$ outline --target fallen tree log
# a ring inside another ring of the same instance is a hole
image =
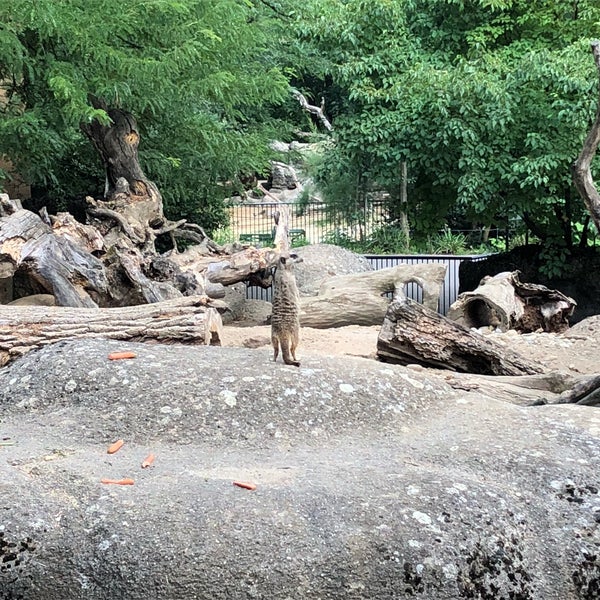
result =
[[[423,291],[423,304],[432,311],[436,311],[446,271],[446,265],[432,263],[415,265],[401,264],[391,268],[373,271],[334,276],[323,281],[317,296],[301,298],[301,309],[300,320],[302,326],[317,328],[327,328],[351,325],[380,325],[386,314],[391,301],[385,294],[392,294],[394,299],[405,297],[404,291],[406,284],[413,282],[419,285]]]
[[[600,405],[600,374],[588,377],[579,379],[579,381],[570,388],[564,391],[557,397],[549,399],[545,398],[534,404],[575,404],[587,406],[596,406]]]
[[[104,338],[133,341],[151,341],[166,343],[221,345],[222,333],[222,319],[217,309],[224,307],[223,303],[203,297],[187,297],[174,300],[128,307],[99,309],[37,306],[0,306],[0,366],[31,350],[67,339],[78,338]]]
[[[521,282],[518,271],[497,274],[493,277],[486,277],[474,291],[461,293],[448,311],[447,318],[468,328],[489,326],[498,328],[502,331],[514,329],[522,333],[534,332],[540,329],[547,332],[561,333],[569,328],[569,319],[577,303],[559,291],[550,289],[542,285]]]
[[[506,349],[423,306],[407,298],[399,298],[391,303],[387,311],[377,342],[377,355],[380,360],[404,365],[417,363],[424,366],[457,371],[490,375],[531,375],[544,372],[543,366],[528,360],[510,350]]]
[[[121,222],[116,233],[114,228],[95,219],[97,227],[78,223],[67,213],[42,217],[21,207],[19,202],[0,194],[0,302],[5,304],[19,297],[42,293],[54,295],[57,306],[86,307],[115,307],[163,301],[184,296],[206,295],[212,298],[224,297],[224,286],[251,279],[253,284],[270,285],[270,269],[276,262],[276,252],[269,248],[258,249],[239,245],[219,247],[208,238],[182,253],[170,252],[159,254],[130,241]],[[21,281],[21,293],[17,295],[13,281],[16,275]],[[200,227],[195,227],[198,239],[205,235]],[[139,208],[144,203],[138,202],[132,206]]]
[[[580,382],[583,378],[564,372],[554,372],[531,375],[510,376],[482,375],[470,373],[446,372],[439,371],[435,373],[446,383],[455,389],[464,390],[468,392],[477,391],[495,399],[522,406],[529,406],[554,402],[559,395],[572,388]]]

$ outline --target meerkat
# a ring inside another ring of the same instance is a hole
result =
[[[296,358],[295,352],[299,342],[299,294],[293,269],[293,264],[301,260],[294,254],[280,256],[274,277],[272,307],[271,328],[271,338],[274,350],[274,361],[277,360],[280,347],[284,363],[289,365],[300,366],[300,362]]]

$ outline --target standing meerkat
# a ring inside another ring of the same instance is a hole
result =
[[[271,338],[274,350],[274,361],[277,360],[280,347],[284,363],[289,365],[300,366],[300,362],[296,360],[295,352],[299,342],[299,332],[300,328],[299,315],[299,294],[293,269],[293,264],[301,260],[294,254],[284,254],[279,259],[274,278],[271,323]]]

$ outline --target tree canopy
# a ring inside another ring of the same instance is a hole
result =
[[[317,176],[330,202],[337,199],[349,210],[372,190],[386,191],[392,217],[407,209],[415,233],[433,231],[457,215],[467,223],[487,225],[521,217],[538,238],[574,244],[574,225],[585,223],[585,210],[572,184],[570,166],[577,156],[595,110],[598,83],[588,45],[600,30],[600,6],[596,0],[309,0],[300,4],[286,0],[101,0],[91,5],[83,0],[0,0],[0,81],[7,98],[1,106],[0,149],[46,197],[55,200],[91,194],[103,186],[102,168],[79,127],[90,120],[106,121],[107,114],[93,98],[134,113],[143,132],[141,154],[144,167],[162,190],[167,212],[213,226],[223,218],[217,183],[234,179],[240,173],[265,170],[270,154],[268,140],[291,130],[309,118],[291,105],[289,83],[313,100],[325,96],[328,115],[334,120],[334,145],[323,157]],[[404,164],[408,174],[408,205],[402,205],[401,191]]]
[[[83,0],[3,0],[0,4],[0,78],[6,99],[1,107],[0,148],[16,166],[19,172],[51,200],[59,200],[101,190],[104,178],[100,164],[79,126],[95,119],[107,123],[107,112],[93,101],[99,98],[106,106],[130,111],[137,119],[142,132],[141,158],[146,171],[162,188],[166,210],[200,220],[209,226],[220,221],[220,203],[214,188],[215,182],[230,179],[239,173],[267,167],[268,141],[280,125],[269,113],[270,107],[281,102],[287,93],[287,82],[271,51],[268,16],[249,2],[234,0],[100,0],[91,4]]]
[[[349,173],[361,173],[364,180],[389,192],[392,203],[398,196],[402,160],[407,162],[412,226],[425,230],[437,229],[454,211],[473,223],[486,224],[520,215],[540,238],[558,236],[571,242],[570,223],[583,220],[583,203],[573,197],[570,166],[580,149],[595,110],[597,80],[589,53],[589,41],[598,33],[600,6],[591,0],[568,3],[545,0],[332,0],[308,6],[315,18],[302,17],[299,28],[304,43],[317,47],[337,88],[332,107],[337,140],[336,151],[328,156],[322,172],[331,189],[337,176],[342,190]]]

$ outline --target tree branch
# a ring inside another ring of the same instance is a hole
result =
[[[597,230],[600,232],[600,194],[596,188],[591,173],[591,164],[600,143],[600,93],[598,103],[595,120],[584,142],[582,150],[576,161],[572,164],[572,174],[574,184],[582,198],[593,220]],[[591,44],[591,48],[598,73],[600,83],[600,40],[594,40]]]
[[[331,124],[324,114],[324,99],[322,99],[321,106],[310,105],[302,93],[297,90],[293,92],[294,97],[298,100],[302,108],[312,114],[316,115],[323,125],[328,131],[332,131],[333,128]]]

